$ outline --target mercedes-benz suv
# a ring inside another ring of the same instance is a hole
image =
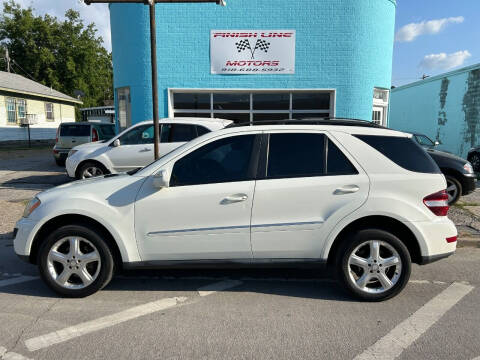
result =
[[[71,297],[82,297],[100,290],[109,283],[115,271],[121,268],[214,266],[231,265],[242,267],[282,266],[295,264],[330,268],[344,287],[352,294],[364,300],[383,300],[398,294],[408,283],[412,263],[424,264],[452,255],[456,249],[457,230],[447,216],[448,208],[445,179],[435,162],[408,134],[377,127],[371,123],[337,119],[331,120],[285,121],[281,125],[233,126],[203,135],[183,145],[139,171],[84,180],[60,186],[39,194],[27,205],[23,218],[16,223],[14,250],[20,257],[37,265],[44,281],[59,294]]]

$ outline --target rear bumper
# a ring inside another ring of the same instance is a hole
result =
[[[55,159],[65,160],[67,157],[70,150],[71,149],[60,149],[54,148],[53,151],[53,155]]]
[[[457,230],[453,222],[447,217],[436,217],[433,221],[419,222],[406,222],[405,225],[407,225],[416,237],[420,248],[420,257],[418,260],[420,264],[427,264],[432,262],[449,256],[455,252],[457,242],[447,242],[447,238],[458,236]]]
[[[431,264],[429,263],[435,262],[442,259],[446,258],[454,254],[455,252],[455,251],[447,253],[434,255],[432,256],[422,256],[420,261],[420,265]]]

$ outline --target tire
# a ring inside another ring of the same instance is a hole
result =
[[[389,232],[378,229],[365,229],[348,235],[338,249],[336,260],[337,279],[350,294],[359,299],[366,301],[382,301],[393,297],[400,293],[408,282],[411,272],[411,258],[408,250],[399,238]],[[371,256],[375,241],[379,246],[379,257]],[[387,267],[385,259],[389,259],[391,265]],[[396,257],[398,262],[394,263],[393,258]],[[356,255],[355,260],[351,255]],[[387,277],[389,282],[384,281]]]
[[[76,178],[79,180],[94,177],[101,176],[107,174],[108,172],[105,167],[101,164],[97,162],[90,161],[86,161],[88,162],[83,163],[78,169],[76,173]],[[87,175],[89,172],[90,176]]]
[[[451,206],[452,205],[456,203],[462,194],[463,189],[461,183],[454,177],[449,175],[445,175],[447,183],[448,204]]]
[[[61,167],[65,166],[65,160],[63,160],[59,158],[55,158],[55,161],[57,165]]]
[[[473,168],[475,172],[480,172],[480,155],[476,152],[469,156],[468,160],[472,165]]]
[[[102,239],[101,232],[95,229],[79,225],[68,225],[55,230],[41,245],[38,253],[37,262],[41,277],[52,290],[65,297],[80,298],[88,296],[103,288],[111,281],[114,271],[114,260],[110,249],[106,242]],[[72,251],[72,244],[78,250]],[[72,239],[77,239],[77,243]]]

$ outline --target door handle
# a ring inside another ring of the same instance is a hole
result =
[[[245,194],[236,194],[228,196],[222,200],[221,204],[235,203],[238,202],[246,201],[248,198],[249,197]]]
[[[348,185],[338,188],[334,191],[334,195],[340,195],[354,193],[358,192],[361,189],[356,185]]]
[[[145,148],[141,150],[139,151],[141,152],[148,152],[153,151],[149,148]]]

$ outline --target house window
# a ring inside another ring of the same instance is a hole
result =
[[[16,100],[17,110],[18,120],[20,121],[26,119],[26,100],[24,99],[18,99]]]
[[[233,90],[179,90],[170,90],[170,116],[179,117],[212,117],[228,119],[238,122],[250,122],[271,120],[315,118],[334,117],[334,91],[322,90],[309,91],[311,90],[286,91],[268,90],[263,91]]]
[[[16,111],[15,99],[13,98],[8,98],[6,99],[7,115],[7,120],[8,124],[16,124],[17,120]]]
[[[46,119],[48,121],[54,121],[54,107],[53,103],[45,103],[45,107]]]

